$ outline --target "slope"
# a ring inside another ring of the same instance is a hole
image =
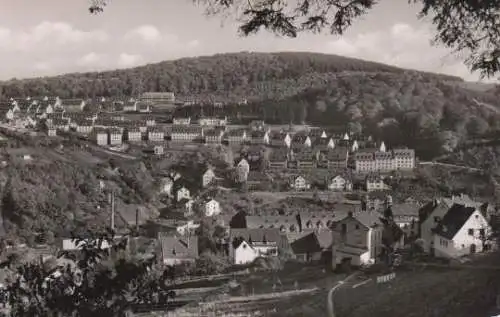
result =
[[[388,65],[333,55],[314,53],[288,52],[282,53],[256,53],[242,52],[167,61],[129,69],[101,72],[65,74],[61,76],[20,80],[11,80],[0,83],[1,91],[3,96],[36,95],[58,95],[64,98],[77,97],[124,95],[136,95],[140,90],[159,91],[173,91],[180,95],[204,95],[214,93],[223,93],[231,90],[235,87],[262,82],[296,78],[309,73],[325,74],[349,71],[405,73],[407,70]],[[453,81],[461,80],[450,76],[422,73],[430,77],[437,77]]]

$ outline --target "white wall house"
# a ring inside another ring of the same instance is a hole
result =
[[[169,177],[164,177],[161,181],[160,187],[160,191],[161,193],[169,196],[172,195],[172,191],[174,183],[173,180]]]
[[[202,176],[202,186],[205,187],[206,187],[212,184],[216,177],[214,171],[211,169],[207,169],[207,170]]]
[[[190,192],[187,188],[183,187],[181,187],[177,192],[177,201],[181,201],[183,199],[190,199]]]
[[[484,245],[490,241],[487,240],[491,232],[491,228],[486,219],[479,210],[472,207],[467,207],[460,205],[454,205],[445,215],[435,230],[434,239],[434,254],[439,257],[451,258],[455,258],[466,255],[484,251]]]
[[[245,159],[241,159],[238,163],[236,167],[239,170],[248,174],[250,169],[250,166],[247,160]]]
[[[350,262],[353,266],[361,266],[374,264],[381,251],[383,226],[380,220],[381,215],[376,212],[368,212],[351,213],[341,220],[337,222],[331,227],[333,243],[332,248],[332,265],[335,266],[346,261]]]
[[[352,183],[347,179],[339,175],[337,175],[329,180],[328,187],[329,190],[338,191],[348,190],[352,190]]]
[[[265,243],[259,242],[253,242],[250,245],[247,241],[242,241],[240,245],[234,249],[234,263],[239,265],[251,263],[258,257],[271,256],[278,256],[278,248],[276,242],[269,242]]]
[[[292,189],[299,190],[305,190],[310,188],[310,183],[302,176],[298,176],[294,178],[293,178],[290,184],[290,186]]]
[[[205,216],[210,217],[217,215],[219,215],[221,212],[220,204],[216,200],[212,199],[207,202],[206,202],[204,206],[204,210]]]
[[[423,251],[429,253],[434,245],[434,235],[433,231],[437,226],[440,221],[448,211],[449,207],[445,204],[438,200],[434,200],[423,206],[421,210],[423,210],[422,216],[420,220],[420,237],[423,243]]]

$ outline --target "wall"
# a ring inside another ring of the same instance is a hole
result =
[[[253,262],[258,256],[258,253],[252,248],[244,241],[234,250],[234,263],[237,264],[245,264]]]

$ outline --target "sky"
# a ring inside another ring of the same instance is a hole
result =
[[[88,13],[89,1],[82,0],[0,0],[0,80],[55,75],[71,72],[97,71],[130,67],[184,57],[243,51],[305,51],[337,54],[390,64],[406,68],[450,74],[472,81],[478,80],[478,75],[469,73],[463,62],[443,47],[433,47],[430,43],[433,32],[432,25],[427,21],[417,20],[418,7],[401,0],[383,0],[368,14],[356,22],[344,36],[303,34],[294,39],[282,38],[264,31],[249,37],[238,36],[236,21],[229,19],[225,20],[220,17],[208,17],[203,14],[203,9],[194,5],[192,0],[111,0],[103,13],[94,16]]]

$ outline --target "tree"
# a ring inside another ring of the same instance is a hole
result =
[[[124,238],[117,242],[114,234],[110,229],[101,233],[89,233],[85,236],[75,237],[75,243],[81,246],[81,250],[76,254],[62,253],[59,259],[52,262],[24,264],[17,268],[17,276],[3,291],[1,298],[4,304],[9,304],[6,316],[124,316],[132,309],[135,304],[151,302],[164,302],[175,295],[165,287],[166,273],[153,269],[154,258],[133,261],[119,254],[126,248],[128,239]],[[6,265],[12,265],[11,258]],[[105,248],[106,242],[111,248]],[[63,262],[59,260],[63,258],[67,259]]]
[[[236,15],[242,23],[239,28],[240,33],[246,36],[257,33],[263,28],[276,34],[288,37],[295,37],[302,32],[309,32],[318,33],[327,30],[331,33],[341,35],[358,19],[370,11],[377,4],[377,0],[323,0],[317,1],[307,0],[289,1],[271,0],[267,1],[245,0],[193,0],[193,2],[204,7],[207,15],[217,15],[221,16]],[[408,0],[409,4],[421,3],[422,7],[418,15],[419,19],[430,18],[436,30],[433,43],[445,46],[456,53],[461,53],[467,55],[466,62],[471,71],[479,71],[481,76],[490,77],[500,74],[500,20],[498,10],[500,4],[499,0],[482,1],[470,0],[454,1]],[[89,11],[93,13],[103,12],[108,0],[91,0]]]

